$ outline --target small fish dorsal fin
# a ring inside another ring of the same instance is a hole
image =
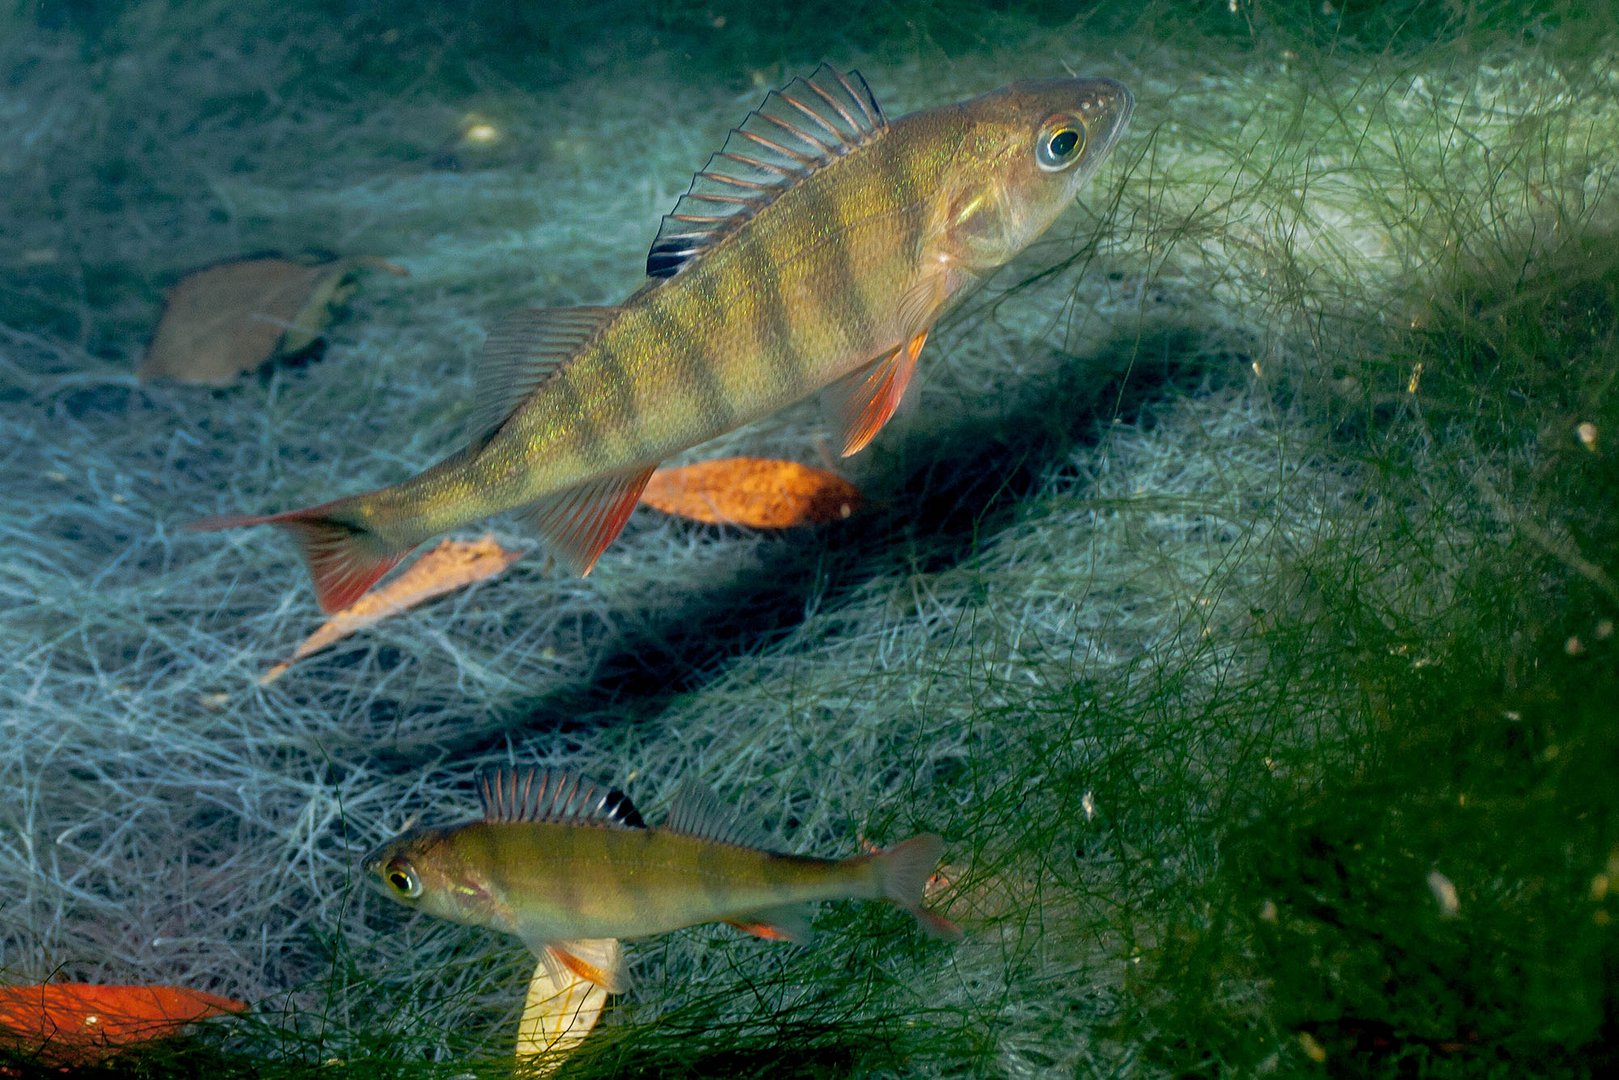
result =
[[[645,822],[627,796],[615,789],[596,784],[564,771],[538,768],[499,768],[482,772],[477,780],[484,819],[497,822],[547,822],[582,825],[603,825],[627,828],[646,828]]]
[[[529,396],[552,379],[582,349],[599,327],[619,309],[612,307],[577,307],[550,309],[523,309],[506,314],[489,331],[479,360],[472,418],[474,441],[486,441]]]
[[[807,79],[797,78],[780,90],[771,91],[760,106],[731,132],[723,146],[695,176],[690,187],[664,221],[647,257],[647,275],[658,279],[676,275],[692,258],[736,229],[802,178],[862,145],[885,128],[887,122],[865,79],[856,71],[844,73],[824,63]]]
[[[698,781],[687,780],[679,787],[671,805],[668,818],[661,827],[665,830],[715,842],[762,849],[768,845],[757,827],[742,820],[733,809],[722,802],[712,789]]]

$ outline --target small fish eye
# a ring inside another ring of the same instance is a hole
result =
[[[1041,168],[1047,171],[1056,171],[1066,168],[1075,161],[1084,145],[1084,134],[1081,128],[1070,126],[1061,126],[1044,134],[1037,147],[1037,161]]]
[[[385,879],[391,888],[402,897],[413,899],[419,896],[422,891],[421,883],[414,871],[408,864],[396,863],[390,865],[385,872]]]

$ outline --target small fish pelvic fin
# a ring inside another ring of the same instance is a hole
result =
[[[616,938],[567,940],[538,943],[534,950],[556,986],[565,986],[575,978],[591,982],[609,993],[619,994],[629,990],[630,983],[623,959],[622,945]]]

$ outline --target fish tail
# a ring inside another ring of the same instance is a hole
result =
[[[903,841],[871,857],[875,863],[882,897],[912,914],[922,929],[932,936],[947,940],[956,940],[962,937],[961,927],[923,906],[925,889],[937,866],[944,847],[942,839],[935,834],[922,834]]]
[[[188,528],[194,531],[211,531],[268,524],[284,529],[295,538],[309,569],[320,607],[328,613],[347,608],[411,551],[411,546],[403,547],[384,539],[362,523],[354,510],[355,499],[347,498],[303,509],[262,516],[245,515],[212,517],[191,523]]]

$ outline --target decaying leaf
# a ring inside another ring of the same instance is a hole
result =
[[[607,992],[598,985],[564,971],[560,973],[562,983],[553,977],[543,960],[537,966],[530,984],[524,1010],[520,1020],[515,1053],[520,1060],[546,1055],[545,1060],[532,1063],[533,1075],[547,1075],[561,1066],[566,1058],[584,1039],[594,1027],[605,1006]],[[610,958],[615,965],[620,958],[622,946],[616,941],[611,943]]]
[[[55,1063],[91,1063],[130,1045],[172,1035],[187,1024],[211,1016],[245,1011],[246,1003],[183,987],[128,985],[102,986],[72,983],[50,983],[0,988],[0,1038],[27,1054],[36,1054]]]
[[[642,502],[662,512],[712,524],[734,524],[765,529],[783,528],[842,520],[852,515],[864,503],[860,491],[841,476],[794,462],[759,458],[742,457],[712,460],[655,472],[642,495]]]
[[[360,269],[375,268],[402,275],[405,269],[376,259],[360,257],[309,265],[276,258],[264,258],[225,262],[188,274],[169,290],[165,309],[137,374],[143,379],[162,378],[203,385],[224,386],[276,357],[296,354],[315,342],[329,322],[334,308],[350,293]]]
[[[525,553],[503,549],[490,535],[476,541],[445,540],[413,563],[399,576],[367,593],[352,605],[336,613],[299,645],[289,659],[272,667],[259,680],[261,685],[270,683],[287,671],[292,664],[362,629],[433,598],[499,574]]]

